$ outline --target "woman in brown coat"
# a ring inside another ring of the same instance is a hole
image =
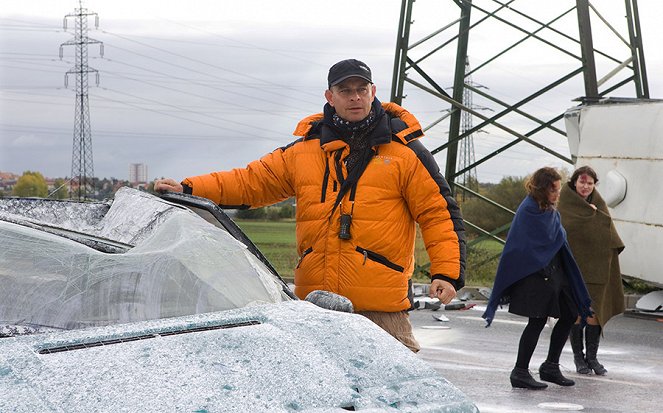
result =
[[[617,232],[605,202],[595,188],[598,181],[597,173],[589,166],[582,166],[575,171],[567,185],[562,188],[558,207],[571,249],[581,271],[592,300],[593,317],[587,318],[587,325],[584,329],[578,320],[571,330],[570,337],[577,373],[590,374],[592,370],[598,375],[604,375],[608,372],[597,359],[597,352],[603,327],[614,316],[624,311],[624,295],[618,258],[618,254],[625,248]],[[586,344],[586,356],[583,352],[583,332]]]

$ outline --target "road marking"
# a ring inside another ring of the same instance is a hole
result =
[[[493,319],[493,323],[513,324],[525,326],[529,322],[525,321],[503,320],[499,319]],[[462,319],[473,320],[481,321],[485,322],[484,318],[472,316],[460,316],[456,318]]]

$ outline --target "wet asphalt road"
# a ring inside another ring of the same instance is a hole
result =
[[[527,319],[499,310],[490,328],[485,328],[485,322],[481,317],[486,302],[472,302],[476,307],[461,311],[429,310],[423,309],[410,312],[415,334],[423,349],[417,354],[466,394],[483,413],[500,412],[542,412],[580,410],[587,413],[639,412],[654,413],[663,412],[663,322],[651,317],[645,319],[621,315],[614,318],[607,324],[599,350],[598,359],[609,370],[606,376],[576,374],[571,348],[568,342],[561,356],[560,364],[563,374],[577,382],[575,386],[563,387],[550,383],[548,389],[537,391],[511,388],[509,374],[515,362],[518,341]],[[553,323],[544,328],[530,366],[533,375],[538,381],[538,367],[544,361]],[[447,316],[448,322],[434,320],[434,316]]]

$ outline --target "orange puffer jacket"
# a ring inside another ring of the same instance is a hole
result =
[[[459,290],[464,284],[465,248],[464,229],[459,209],[432,155],[417,139],[424,135],[416,118],[397,104],[387,103],[382,105],[387,114],[380,119],[370,138],[375,153],[358,181],[352,202],[349,190],[337,208],[333,208],[341,184],[347,176],[344,160],[349,152],[349,146],[322,122],[323,114],[312,115],[299,122],[294,134],[303,137],[251,163],[245,168],[187,178],[182,182],[194,195],[208,198],[225,207],[262,207],[296,196],[296,243],[300,259],[295,272],[295,294],[301,298],[317,288],[349,297],[356,311],[374,311],[395,312],[411,308],[408,283],[414,270],[415,222],[419,224],[431,263],[430,270],[434,277],[449,281]],[[350,239],[339,239],[340,214],[351,214]]]

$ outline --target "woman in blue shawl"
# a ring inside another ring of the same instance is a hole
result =
[[[559,368],[559,358],[570,331],[578,315],[584,318],[589,314],[590,298],[577,265],[570,251],[556,206],[561,188],[561,175],[554,168],[546,167],[536,170],[526,183],[528,195],[520,205],[512,222],[500,260],[490,299],[483,317],[490,326],[499,302],[509,301],[509,312],[529,318],[520,339],[516,364],[510,375],[512,387],[531,389],[545,389],[547,384],[536,381],[529,372],[529,364],[541,333],[549,317],[558,318],[551,335],[547,358],[538,370],[541,380],[564,386],[574,386],[574,381],[563,376]]]

